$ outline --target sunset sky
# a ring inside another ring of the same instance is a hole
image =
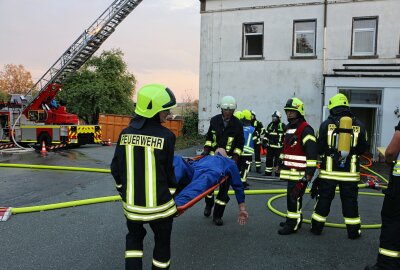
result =
[[[148,83],[162,83],[168,86],[173,90],[180,101],[189,98],[193,100],[198,98],[199,51],[200,29],[199,0],[145,0],[118,26],[116,30],[99,49],[97,53],[114,48],[118,48],[122,50],[130,72],[135,75],[138,82],[138,87]],[[0,69],[3,69],[5,64],[22,64],[32,75],[35,83],[86,28],[90,26],[113,1],[105,0],[0,0],[0,23],[1,27],[0,50]]]

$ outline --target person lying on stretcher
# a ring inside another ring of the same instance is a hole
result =
[[[228,176],[227,180],[234,190],[239,209],[238,223],[241,225],[245,224],[248,218],[248,214],[246,210],[244,188],[240,178],[240,173],[235,162],[231,159],[227,158],[225,150],[221,149],[217,149],[215,156],[208,155],[203,157],[198,160],[191,160],[187,161],[183,158],[175,154],[173,163],[177,186],[178,186],[175,196],[175,202],[177,207],[182,206],[189,202],[204,192],[211,187],[216,185],[223,177]]]

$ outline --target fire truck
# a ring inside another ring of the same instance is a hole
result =
[[[72,44],[25,95],[12,95],[10,102],[0,103],[0,143],[5,144],[14,142],[24,144],[40,144],[44,142],[47,146],[54,144],[77,145],[102,142],[101,126],[97,125],[80,125],[77,115],[68,113],[65,106],[57,104],[55,100],[57,93],[61,90],[62,84],[72,74],[80,68],[98,49],[103,43],[115,30],[118,25],[140,4],[143,0],[115,0]]]

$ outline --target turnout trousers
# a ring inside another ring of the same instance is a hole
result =
[[[261,161],[260,148],[260,144],[254,144],[254,157],[255,165],[256,169],[260,170],[261,166]]]
[[[270,175],[268,176],[272,175],[273,170],[274,168],[277,164],[278,163],[279,157],[282,151],[282,148],[279,148],[267,147],[266,160],[265,174]],[[275,176],[279,177],[279,173],[276,173],[275,171]]]
[[[213,218],[222,218],[226,206],[230,199],[228,193],[229,189],[229,185],[228,181],[224,181],[219,187],[218,193],[215,200],[215,206],[213,214]],[[214,192],[211,192],[211,193],[207,195],[205,199],[206,205],[206,207],[211,209],[214,205]]]
[[[356,238],[360,236],[361,230],[360,232],[361,221],[358,210],[358,183],[323,179],[319,179],[317,201],[312,218],[312,230],[316,232],[321,232],[324,226],[326,219],[329,214],[332,201],[334,199],[336,186],[339,185],[340,193],[340,197],[342,205],[342,210],[349,238]]]
[[[252,162],[252,155],[242,155],[241,158],[241,171],[240,176],[241,174],[241,180],[243,184],[247,183],[247,178],[248,174],[250,171],[251,166]]]
[[[153,252],[152,268],[153,270],[164,269],[169,269],[171,252],[170,243],[172,229],[173,217],[148,222],[154,234],[154,240],[155,244]],[[146,234],[146,230],[143,222],[135,222],[127,219],[128,234],[126,236],[125,266],[125,270],[142,270],[143,246],[143,241]]]
[[[378,257],[377,262],[378,266],[383,269],[400,269],[400,177],[392,177],[391,181],[388,188],[385,196],[381,213],[382,223],[382,227],[380,237],[380,244]]]
[[[287,225],[291,226],[293,230],[297,230],[301,227],[302,219],[302,197],[298,198],[296,201],[292,200],[290,194],[292,190],[295,186],[296,185],[296,181],[290,181],[289,179],[287,187],[287,212],[286,225]]]

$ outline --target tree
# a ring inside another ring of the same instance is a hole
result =
[[[123,60],[123,53],[119,50],[112,50],[108,51],[103,51],[100,56],[94,56],[64,83],[63,90],[59,93],[58,98],[61,102],[66,104],[69,111],[76,114],[88,124],[98,124],[99,113],[120,114],[129,115],[133,114],[134,109],[133,96],[135,90],[136,82],[134,75],[127,72],[127,65]]]
[[[4,66],[4,70],[0,72],[0,90],[8,94],[25,94],[33,87],[32,77],[30,72],[25,70],[25,67],[22,65],[18,65],[8,64]]]
[[[6,102],[10,100],[10,99],[9,95],[1,90],[0,91],[0,102]]]

